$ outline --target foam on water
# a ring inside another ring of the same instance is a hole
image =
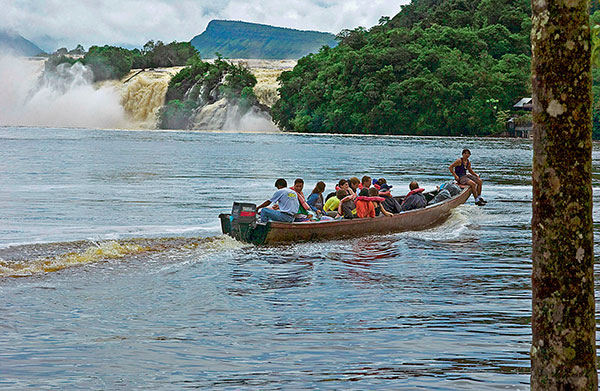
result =
[[[87,241],[18,246],[0,250],[0,277],[24,277],[44,273],[54,272],[72,267],[115,260],[127,260],[137,256],[153,253],[165,253],[169,251],[183,252],[200,250],[204,253],[214,253],[243,247],[248,245],[237,241],[227,236],[222,235],[217,237],[199,238],[169,238],[135,239],[116,241],[112,240],[98,243],[91,241]]]
[[[409,231],[401,233],[400,235],[412,238],[431,241],[455,241],[462,237],[468,229],[469,225],[476,224],[476,221],[481,219],[482,214],[485,213],[481,208],[469,205],[462,205],[453,209],[448,219],[443,224],[427,230],[419,231]]]

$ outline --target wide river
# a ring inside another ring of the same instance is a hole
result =
[[[530,298],[531,141],[473,138],[364,137],[280,134],[151,132],[62,129],[0,128],[0,389],[122,389],[127,390],[244,389],[524,390],[529,388]],[[316,181],[325,180],[328,192],[339,178],[367,175],[386,178],[396,194],[405,194],[412,179],[428,190],[451,179],[447,167],[465,147],[472,149],[472,165],[484,181],[485,208],[475,206],[472,199],[457,209],[444,225],[425,231],[272,247],[252,247],[221,236],[217,214],[229,211],[234,200],[261,202],[271,196],[275,179],[303,177],[309,194]],[[600,153],[594,148],[594,188],[600,187]]]

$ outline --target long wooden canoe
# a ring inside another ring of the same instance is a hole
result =
[[[390,216],[381,216],[374,218],[362,218],[337,220],[324,222],[302,222],[286,223],[282,222],[254,223],[242,228],[232,228],[230,214],[219,214],[223,233],[243,241],[256,244],[274,244],[288,242],[297,242],[322,240],[361,236],[373,234],[384,234],[396,232],[422,230],[430,228],[443,223],[450,215],[452,209],[466,202],[471,194],[471,189],[467,187],[454,197],[432,205],[419,209],[404,212]],[[428,198],[432,198],[436,191],[427,194]]]

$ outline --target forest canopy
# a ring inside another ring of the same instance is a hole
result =
[[[338,34],[339,45],[334,48],[323,47],[319,52],[302,58],[294,69],[281,75],[280,99],[272,109],[273,118],[283,130],[303,132],[440,135],[487,135],[502,130],[507,111],[522,97],[530,96],[530,0],[414,0],[392,18],[382,18],[379,24],[368,30],[361,27]]]
[[[79,46],[73,51],[69,52],[70,55],[75,52],[84,54],[82,58],[75,58],[67,56],[67,49],[60,50],[49,58],[45,66],[45,70],[52,72],[59,64],[80,62],[92,69],[95,81],[99,81],[111,79],[119,79],[126,75],[131,69],[180,66],[186,65],[189,59],[197,55],[196,51],[189,42],[174,42],[166,44],[160,41],[148,41],[141,50],[136,48],[132,50],[108,45],[102,46],[91,46],[87,52],[83,52],[83,48]]]

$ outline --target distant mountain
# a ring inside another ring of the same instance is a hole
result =
[[[19,34],[3,30],[0,30],[0,51],[4,52],[9,51],[15,54],[25,56],[35,56],[40,54],[45,52],[33,43],[19,35]]]
[[[191,44],[198,50],[202,58],[215,58],[215,51],[227,58],[272,59],[298,59],[310,53],[315,53],[324,45],[335,47],[337,43],[333,34],[313,31],[306,31],[238,21],[213,20],[208,25],[205,31],[191,40]]]

